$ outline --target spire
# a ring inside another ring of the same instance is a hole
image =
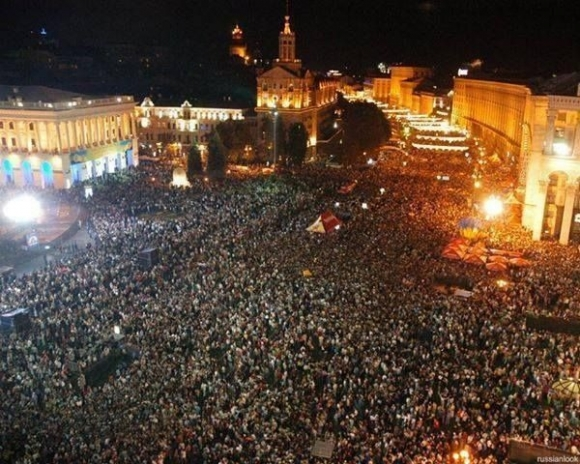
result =
[[[290,26],[290,17],[291,16],[287,15],[285,17],[285,23],[284,27],[283,34],[287,35],[291,35],[292,33]]]
[[[286,0],[286,12],[284,26],[283,30],[279,33],[279,53],[277,61],[285,66],[299,69],[301,65],[299,60],[296,59],[295,51],[296,39],[295,34],[292,30],[290,24],[289,4],[289,0]]]

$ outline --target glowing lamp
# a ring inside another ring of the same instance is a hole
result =
[[[553,149],[553,153],[558,156],[569,156],[571,152],[571,149],[566,142],[556,142],[552,144]]]
[[[363,210],[364,208],[365,210],[368,209],[368,204],[365,202],[363,202],[361,206]]]
[[[483,207],[484,211],[489,218],[492,218],[502,214],[504,207],[503,202],[499,198],[495,196],[491,196],[484,202]]]

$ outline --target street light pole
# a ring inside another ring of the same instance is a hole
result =
[[[277,161],[277,120],[278,112],[274,110],[273,115],[273,132],[274,130],[273,139],[274,143],[273,152],[273,162],[274,166],[276,165]]]

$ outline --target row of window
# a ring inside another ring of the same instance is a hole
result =
[[[293,84],[289,84],[287,88],[284,84],[280,84],[272,83],[271,85],[267,85],[269,84],[265,82],[262,85],[262,91],[275,90],[279,89],[280,90],[286,90],[289,92],[293,92],[294,88]]]
[[[146,141],[151,142],[176,142],[188,144],[195,143],[205,142],[207,138],[206,136],[199,137],[197,134],[192,137],[188,134],[184,134],[183,138],[181,134],[174,134],[160,133],[156,134],[146,133],[143,134]]]
[[[186,120],[192,119],[208,120],[220,120],[224,121],[230,119],[238,120],[244,118],[239,113],[209,113],[201,112],[203,113],[194,112],[192,113],[186,110],[182,113],[177,110],[164,111],[160,110],[152,111],[146,108],[140,116],[149,118],[153,117],[160,118],[185,119]]]
[[[15,127],[14,122],[8,122],[7,126],[9,130],[14,130]],[[30,122],[29,124],[28,122],[28,129],[31,131],[35,130],[34,129],[34,123]],[[0,121],[0,130],[5,128],[5,126],[4,121]]]
[[[1,137],[0,141],[3,148],[8,147],[8,139],[5,137]],[[17,140],[15,137],[11,137],[10,140],[10,147],[15,148],[17,147]],[[30,140],[30,146],[34,148],[37,146],[36,139],[32,138]],[[111,129],[113,130],[111,132],[114,139],[116,138],[117,133],[115,129]],[[105,136],[106,140],[109,140],[109,134],[110,134],[109,130],[106,130],[106,132]],[[85,134],[85,140],[88,140],[88,134]]]

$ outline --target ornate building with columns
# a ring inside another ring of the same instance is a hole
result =
[[[337,97],[338,82],[334,79],[325,77],[303,68],[301,60],[296,57],[296,37],[290,26],[290,17],[286,15],[283,29],[279,35],[279,57],[273,63],[272,67],[257,77],[257,105],[255,109],[258,116],[261,134],[269,133],[265,126],[280,124],[287,129],[292,123],[302,123],[305,127],[308,134],[308,142],[310,149],[315,149],[317,142],[322,134],[330,127]],[[261,141],[267,143],[267,139]]]
[[[422,83],[424,79],[433,77],[433,68],[411,66],[390,66],[386,77],[373,77],[372,90],[373,99],[378,102],[387,103],[393,106],[402,106],[410,109],[412,105],[412,98],[414,89]]]
[[[194,107],[186,100],[179,106],[156,106],[150,97],[146,97],[140,105],[135,108],[135,114],[137,122],[137,134],[141,143],[158,144],[165,146],[169,144],[178,144],[188,147],[192,144],[205,144],[208,136],[220,122],[229,120],[244,121],[244,110],[239,108]]]
[[[554,239],[565,245],[571,242],[580,244],[580,73],[571,73],[547,79],[533,79],[522,82],[514,82],[477,78],[455,78],[452,122],[470,131],[472,135],[480,137],[487,148],[504,161],[514,160],[517,164],[519,172],[517,193],[523,205],[522,225],[531,230],[534,239]]]
[[[68,188],[75,183],[126,168],[138,164],[137,145],[134,115],[134,99],[130,96],[95,97],[39,86],[14,86],[0,85],[0,185],[31,186],[46,188]]]

